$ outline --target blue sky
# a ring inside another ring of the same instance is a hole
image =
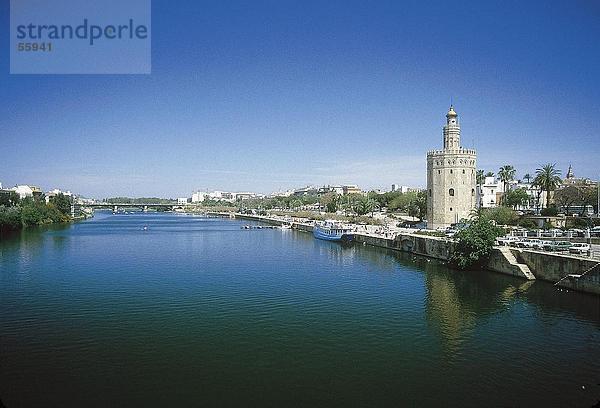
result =
[[[0,179],[4,186],[26,183],[69,189],[88,196],[186,196],[196,189],[270,192],[310,184],[356,183],[365,188],[388,187],[391,183],[425,186],[425,151],[442,146],[442,128],[451,98],[461,118],[463,146],[477,148],[479,168],[496,171],[500,165],[513,164],[520,176],[547,162],[557,163],[564,173],[571,162],[577,176],[597,178],[600,129],[600,8],[598,1],[462,1],[448,2],[396,1],[178,1],[154,0],[152,6],[152,75],[9,75],[8,47],[9,1],[1,0],[0,16],[4,35],[0,47],[0,142],[2,153]]]

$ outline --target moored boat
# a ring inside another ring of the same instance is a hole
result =
[[[351,229],[333,221],[326,221],[321,223],[316,223],[313,229],[313,234],[315,238],[324,240],[333,241],[350,241],[353,237]]]

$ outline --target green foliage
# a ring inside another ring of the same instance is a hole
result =
[[[19,195],[14,191],[5,191],[5,190],[0,192],[0,206],[11,207],[15,206],[19,203],[20,199]]]
[[[509,191],[503,195],[502,204],[507,207],[511,207],[515,209],[520,206],[525,206],[529,200],[529,196],[525,188],[521,188]]]
[[[330,213],[334,213],[338,211],[340,207],[341,203],[341,196],[335,193],[328,193],[321,196],[320,202],[322,206],[325,206],[326,211]]]
[[[477,170],[476,175],[476,181],[477,185],[483,185],[485,181],[485,175],[484,170]]]
[[[567,217],[566,222],[566,226],[569,228],[580,228],[584,229],[589,227],[590,223],[590,222],[588,218],[573,217]]]
[[[516,225],[519,218],[515,211],[507,207],[499,206],[501,207],[489,208],[484,208],[480,210],[480,217],[484,218],[490,221],[494,221],[498,225]]]
[[[508,190],[508,183],[513,180],[516,174],[516,172],[515,168],[511,165],[506,165],[501,167],[498,173],[498,175],[500,179],[504,184],[504,191],[507,192]]]
[[[518,225],[524,228],[530,229],[534,229],[538,227],[537,226],[536,222],[531,219],[524,218],[520,220],[519,219]]]
[[[536,175],[534,180],[534,184],[538,186],[547,193],[546,198],[546,207],[550,207],[550,193],[555,190],[560,185],[562,181],[560,177],[560,171],[555,169],[556,164],[546,164],[540,168],[536,169]]]
[[[33,226],[53,223],[68,222],[70,219],[69,215],[64,213],[53,203],[46,204],[43,198],[34,198],[28,197],[20,201],[19,205],[11,207],[0,206],[0,228],[13,230]],[[63,202],[59,199],[59,203]],[[70,212],[70,204],[69,206],[69,214]]]
[[[555,206],[551,206],[541,210],[540,213],[543,216],[557,216],[558,212],[558,208],[555,207]]]
[[[16,230],[22,228],[21,208],[16,206],[8,207],[0,206],[0,230]]]
[[[473,219],[469,226],[461,230],[455,235],[456,243],[450,261],[453,266],[460,269],[477,269],[484,265],[488,260],[494,245],[495,239],[505,233],[502,229],[494,225],[491,220],[481,216]]]
[[[397,211],[405,213],[411,216],[417,217],[422,220],[426,216],[427,204],[427,195],[425,191],[420,191],[418,192],[414,192],[400,193],[389,203],[388,208],[391,211]]]
[[[373,211],[377,203],[372,199],[363,196],[358,199],[354,208],[354,212],[355,211],[357,215],[361,216]]]
[[[62,194],[58,194],[50,199],[50,203],[54,205],[59,212],[68,217],[71,213],[71,199],[68,197]]]

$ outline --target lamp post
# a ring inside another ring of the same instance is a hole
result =
[[[591,214],[588,218],[588,228],[586,233],[587,235],[589,248],[588,251],[588,257],[591,257],[592,251],[591,252],[592,247],[591,232],[592,227],[593,229],[593,224],[592,217]]]

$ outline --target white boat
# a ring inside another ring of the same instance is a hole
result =
[[[335,222],[330,220],[319,223],[318,221],[313,228],[313,234],[315,238],[324,240],[333,241],[348,241],[352,240],[353,236],[351,229]]]

